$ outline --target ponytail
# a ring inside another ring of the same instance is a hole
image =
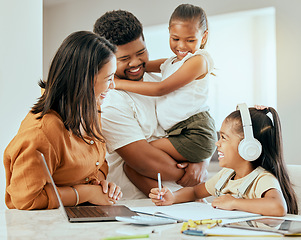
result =
[[[288,213],[293,214],[298,214],[298,207],[296,194],[292,186],[284,160],[283,153],[283,145],[281,129],[280,119],[275,109],[271,107],[268,107],[263,109],[249,108],[252,124],[254,137],[261,143],[262,147],[262,152],[258,159],[252,162],[254,169],[259,166],[263,167],[266,170],[272,174],[276,177],[279,183],[285,200],[287,204]],[[243,130],[241,118],[239,111],[233,111],[226,119],[230,120],[235,120],[238,124],[235,125],[235,131],[239,134],[243,134]]]
[[[254,137],[260,141],[262,145],[262,154],[257,160],[253,162],[254,167],[261,166],[268,171],[274,175],[277,179],[279,183],[284,197],[287,204],[288,213],[293,214],[298,214],[298,207],[296,195],[291,183],[286,166],[283,155],[283,145],[281,127],[280,119],[278,114],[274,108],[269,107],[261,110],[258,110],[254,108],[250,108],[252,123],[253,127]]]

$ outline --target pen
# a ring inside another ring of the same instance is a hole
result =
[[[132,235],[124,236],[120,236],[108,237],[102,239],[104,240],[112,240],[127,239],[134,239],[145,238],[149,238],[149,234],[145,234],[143,235]]]
[[[158,174],[158,184],[159,192],[161,192],[161,176],[159,172]],[[162,195],[160,195],[160,200],[162,200]]]

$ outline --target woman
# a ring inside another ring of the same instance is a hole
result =
[[[4,153],[4,162],[6,173],[6,193],[5,200],[8,208],[27,209],[50,209],[58,207],[50,186],[46,184],[46,177],[41,169],[40,156],[39,152],[43,153],[65,206],[73,206],[85,202],[100,205],[114,204],[122,195],[120,188],[113,183],[109,183],[105,180],[108,172],[108,167],[105,157],[105,142],[100,129],[100,106],[109,89],[114,87],[113,79],[116,68],[115,47],[106,40],[90,32],[82,31],[74,33],[67,37],[59,48],[51,64],[47,81],[40,81],[39,85],[46,90],[22,122],[17,134],[7,147]]]

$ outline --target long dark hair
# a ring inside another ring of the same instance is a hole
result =
[[[275,109],[271,107],[266,108],[261,110],[254,108],[249,108],[251,118],[254,137],[261,143],[262,147],[262,152],[259,158],[252,162],[254,168],[261,166],[265,169],[271,173],[277,178],[279,183],[281,187],[282,192],[287,203],[288,213],[294,214],[298,214],[298,207],[296,195],[291,183],[286,166],[283,155],[283,146],[281,129],[281,125],[279,116]],[[226,119],[228,121],[236,120],[236,124],[232,125],[236,128],[234,130],[243,137],[243,130],[240,112],[236,111],[230,114]],[[269,118],[268,113],[270,116]]]
[[[171,22],[175,20],[186,21],[194,21],[194,20],[198,21],[199,25],[199,27],[203,32],[208,31],[208,23],[207,16],[205,12],[201,7],[190,4],[181,4],[175,9],[170,18],[169,22],[169,26],[173,23]],[[206,38],[206,42],[200,46],[200,49],[203,49],[207,43],[207,39]]]
[[[94,77],[98,72],[114,55],[117,48],[105,39],[91,32],[85,31],[80,31],[71,34],[65,39],[57,51],[52,61],[49,72],[47,81],[40,81],[39,86],[45,89],[43,94],[32,108],[31,111],[34,114],[39,114],[37,118],[41,118],[51,110],[56,111],[61,117],[65,127],[75,135],[83,139],[84,138],[80,130],[81,125],[86,134],[91,138],[103,141],[103,137],[101,133],[98,116],[98,111],[94,91]]]

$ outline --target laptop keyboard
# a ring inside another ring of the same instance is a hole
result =
[[[96,217],[106,217],[109,215],[105,213],[105,212],[101,210],[96,206],[82,206],[78,207],[70,207],[66,208],[67,214],[68,212],[69,217],[76,218]]]

